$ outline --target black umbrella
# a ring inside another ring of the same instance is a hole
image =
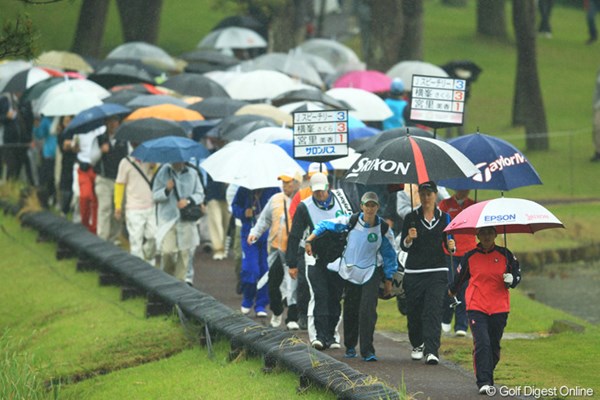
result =
[[[217,82],[209,78],[199,74],[187,73],[183,73],[174,76],[166,80],[161,86],[174,90],[184,95],[195,96],[206,98],[211,97],[230,97],[226,90]]]
[[[216,66],[224,67],[230,67],[239,64],[240,60],[232,56],[224,54],[220,51],[215,49],[197,49],[192,51],[181,54],[180,58],[190,63],[201,63],[208,64]]]
[[[383,131],[363,141],[356,144],[353,143],[352,147],[355,151],[360,153],[377,146],[386,141],[410,134],[411,135],[421,137],[434,138],[434,134],[422,129],[414,127],[403,127],[401,128],[395,128]]]
[[[155,79],[163,73],[156,68],[143,64],[140,60],[126,59],[107,59],[98,65],[94,73],[89,75],[88,79],[93,81],[106,88],[110,88],[117,85],[132,83],[155,83]]]
[[[348,104],[340,100],[334,98],[326,94],[319,90],[313,89],[300,89],[286,92],[271,99],[271,104],[277,107],[286,104],[305,101],[319,102],[328,105],[335,109],[352,109]]]
[[[30,87],[26,89],[21,97],[21,101],[24,102],[32,101],[40,97],[46,90],[55,85],[65,81],[65,77],[51,77],[36,83]]]
[[[246,101],[228,98],[229,97],[209,97],[202,101],[191,104],[187,108],[197,111],[203,115],[207,119],[218,119],[227,117],[234,114],[237,110],[246,105],[251,104]]]
[[[254,130],[265,127],[275,127],[280,126],[272,119],[267,117],[255,115],[233,115],[223,119],[221,123],[207,133],[207,137],[216,137],[222,140],[227,141],[241,140],[242,139]]]
[[[120,90],[116,92],[112,92],[113,94],[103,100],[104,103],[113,103],[122,105],[127,107],[127,103],[136,98],[140,96],[141,93],[127,89],[125,90]]]
[[[27,89],[39,82],[47,79],[51,77],[51,74],[44,70],[40,68],[36,67],[32,67],[25,70],[23,70],[13,75],[8,81],[2,90],[2,92],[22,93]]]
[[[431,180],[436,181],[447,178],[470,177],[479,172],[473,163],[462,153],[452,146],[440,140],[409,135],[386,141],[377,146],[366,151],[352,166],[347,172],[344,179],[350,182],[368,185],[383,184],[413,183],[418,184]]]
[[[115,134],[115,139],[120,140],[129,141],[139,143],[149,140],[159,138],[165,136],[176,136],[187,137],[186,130],[176,122],[162,119],[152,118],[145,118],[131,121],[127,121],[120,125]]]

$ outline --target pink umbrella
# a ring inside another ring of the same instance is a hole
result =
[[[382,72],[375,70],[361,70],[359,71],[351,71],[344,74],[333,83],[333,88],[359,88],[374,93],[388,92],[389,90],[393,79]]]
[[[488,227],[494,227],[498,233],[533,233],[543,229],[564,228],[563,223],[547,209],[534,201],[522,199],[501,197],[496,199],[481,202],[468,207],[457,215],[446,228],[444,232],[453,233],[475,234],[479,228]]]

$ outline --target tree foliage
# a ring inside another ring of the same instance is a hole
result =
[[[12,57],[29,59],[34,57],[36,52],[35,44],[36,36],[31,19],[26,15],[19,15],[15,21],[5,21],[0,34],[0,59]]]

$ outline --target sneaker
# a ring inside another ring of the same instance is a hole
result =
[[[357,352],[356,354],[355,348],[348,348],[345,353],[344,357],[347,358],[356,358],[357,356]]]
[[[331,349],[339,349],[341,348],[341,344],[338,342],[334,342],[329,345],[330,350]]]
[[[251,309],[252,308],[247,308],[243,306],[241,306],[241,310],[242,314],[247,315],[250,313]]]
[[[378,358],[374,355],[376,354],[371,353],[364,357],[363,356],[363,361],[372,362],[378,361]]]
[[[433,354],[429,353],[431,354],[427,354],[425,361],[427,365],[437,365],[439,362],[439,358]]]
[[[441,326],[443,332],[445,333],[449,333],[451,330],[451,324],[442,323]]]
[[[488,385],[487,384],[482,386],[479,389],[479,394],[484,395],[492,396],[494,394],[495,390],[491,388],[494,386]]]
[[[422,346],[414,347],[412,350],[411,355],[411,359],[414,360],[420,360],[423,358],[424,354],[423,355],[424,348],[424,344],[420,345]]]
[[[298,318],[298,321],[299,329],[304,330],[308,329],[307,328],[307,318],[306,316],[302,316]]]
[[[270,322],[270,326],[276,328],[280,326],[282,322],[282,315],[272,315],[271,321]],[[257,314],[258,316],[258,313]]]
[[[300,328],[298,323],[294,321],[291,321],[286,324],[288,330],[299,330]]]
[[[213,255],[213,260],[217,260],[219,261],[224,259],[225,257],[225,256],[224,252],[215,252]]]
[[[262,318],[266,318],[268,315],[269,314],[265,311],[260,310],[262,311],[256,311],[256,316]]]
[[[457,330],[455,333],[456,336],[459,337],[465,337],[466,335],[466,331],[464,330]]]
[[[324,347],[323,343],[319,340],[315,340],[311,342],[311,346],[317,350],[323,350],[324,348]]]

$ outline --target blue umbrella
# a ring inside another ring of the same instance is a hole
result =
[[[539,175],[523,154],[510,143],[504,140],[477,132],[450,140],[447,142],[463,153],[481,171],[470,178],[448,179],[440,180],[437,184],[457,190],[476,189],[481,189],[507,191],[519,187],[542,184]]]
[[[173,136],[165,136],[160,138],[149,140],[142,143],[132,152],[132,156],[144,162],[170,163],[177,162],[186,162],[193,159],[200,160],[209,157],[209,151],[201,144],[185,137]]]
[[[105,103],[103,104],[86,109],[77,114],[68,126],[65,132],[76,134],[79,133],[85,133],[104,125],[107,118],[114,117],[123,117],[127,115],[132,111],[131,109],[121,105],[112,103]]]
[[[293,151],[293,140],[276,140],[271,142],[272,143],[282,148],[290,157],[294,158]],[[300,160],[294,159],[305,171],[308,171],[309,165],[312,163],[309,161]],[[332,170],[334,169],[329,162],[325,163],[327,170]]]
[[[349,128],[348,137],[348,143],[355,141],[353,140],[365,139],[375,135],[381,131],[379,129],[367,126],[357,126]]]

